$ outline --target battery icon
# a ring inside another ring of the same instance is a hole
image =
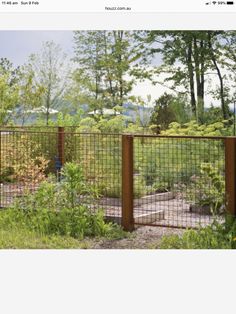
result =
[[[233,5],[235,3],[232,1],[227,1],[227,5]]]

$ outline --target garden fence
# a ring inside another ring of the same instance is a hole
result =
[[[133,230],[136,225],[143,225],[188,228],[193,228],[209,224],[215,219],[221,220],[226,212],[234,217],[236,208],[236,137],[157,136],[153,135],[128,134],[77,133],[75,127],[1,127],[0,132],[0,188],[0,207],[6,208],[29,193],[35,193],[39,187],[41,183],[54,176],[60,185],[62,166],[68,162],[73,162],[81,166],[87,183],[96,188],[98,197],[88,205],[94,210],[103,208],[107,220],[111,220],[121,224],[127,230]]]

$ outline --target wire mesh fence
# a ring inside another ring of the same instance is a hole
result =
[[[225,170],[225,138],[148,136],[142,135],[129,135],[131,150],[127,153],[127,147],[123,145],[123,140],[127,135],[116,134],[86,133],[76,133],[74,128],[39,127],[25,128],[3,127],[0,133],[0,182],[1,186],[0,195],[0,207],[8,207],[17,199],[22,198],[27,193],[34,193],[43,181],[47,181],[52,175],[60,182],[61,167],[66,163],[71,162],[80,165],[87,183],[96,188],[97,196],[89,205],[91,209],[103,208],[107,219],[120,223],[129,209],[133,219],[131,223],[138,225],[144,225],[192,228],[211,223],[214,217],[221,218],[226,209],[225,190],[226,175]]]
[[[195,227],[208,224],[213,221],[213,217],[220,216],[225,210],[225,161],[224,140],[215,138],[152,137],[134,136],[134,205],[143,214],[138,221],[139,224],[146,224],[177,227]]]
[[[90,186],[96,189],[96,198],[90,200],[90,204],[86,203],[91,209],[104,208],[107,220],[113,220],[119,223],[121,222],[121,135],[91,134],[81,134],[73,132],[69,129],[55,128],[50,128],[46,132],[44,127],[39,130],[35,127],[31,128],[8,128],[1,129],[0,138],[0,149],[1,153],[0,172],[0,207],[8,207],[17,199],[23,197],[29,193],[34,193],[39,187],[42,182],[49,180],[53,176],[58,182],[62,179],[60,174],[63,165],[68,162],[72,162],[78,164],[82,169],[86,183]],[[85,203],[85,198],[81,194],[80,196]]]

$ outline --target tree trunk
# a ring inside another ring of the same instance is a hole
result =
[[[189,40],[187,50],[187,62],[189,78],[190,90],[191,104],[192,112],[196,118],[196,101],[195,97],[194,82],[194,74],[192,60],[192,40]]]
[[[118,74],[119,94],[120,104],[122,107],[123,103],[124,90],[123,85],[124,84],[123,77],[123,73],[121,64],[122,62],[122,44],[124,32],[122,31],[114,31],[115,44],[117,52],[116,50],[118,66]]]
[[[46,126],[48,126],[49,122],[49,113],[51,101],[51,85],[49,82],[48,93],[47,91],[46,106]]]
[[[203,58],[202,60],[203,55],[201,53],[202,43],[201,43],[199,48],[198,44],[197,39],[195,35],[194,36],[194,41],[193,39],[194,45],[194,52],[193,56],[194,56],[195,67],[195,71],[197,88],[197,115],[199,122],[203,123],[204,107],[204,98],[203,100],[204,94],[203,90],[204,80],[204,76],[203,67],[202,62],[203,64]],[[200,59],[201,61],[201,69],[200,66]]]
[[[203,103],[204,106],[204,100],[205,84],[205,53],[204,49],[205,47],[204,42],[205,41],[201,40],[200,45],[201,50],[200,57],[200,68],[201,66],[200,70],[201,82],[201,87],[200,92]]]
[[[106,69],[107,73],[108,82],[109,84],[110,93],[112,97],[112,106],[113,108],[116,104],[115,103],[115,93],[113,87],[112,77],[110,71],[109,65],[107,65]],[[107,45],[106,31],[104,31],[104,38],[105,54],[105,59],[107,63],[108,64],[109,56],[108,58]]]
[[[217,72],[218,77],[220,82],[220,95],[221,105],[223,117],[224,119],[228,119],[229,117],[229,111],[225,102],[224,93],[224,86],[223,77],[217,63],[216,57],[212,46],[212,38],[210,30],[208,33],[208,47],[210,51],[211,59]]]

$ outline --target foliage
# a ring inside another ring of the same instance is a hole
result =
[[[157,138],[136,139],[134,142],[134,167],[135,173],[142,175],[145,181],[145,184],[148,189],[155,190],[155,185],[163,186],[168,190],[182,190],[181,186],[183,183],[185,187],[191,182],[191,178],[199,176],[202,163],[211,163],[217,167],[219,173],[223,172],[223,162],[224,150],[221,141],[217,141],[198,139],[200,140],[184,138],[169,138],[155,137]]]
[[[144,133],[146,134],[151,133],[149,127],[148,129],[143,127],[136,123],[129,123],[127,127],[125,128],[124,133],[131,134],[144,134]]]
[[[177,135],[186,136],[184,135],[193,136],[223,136],[227,133],[227,129],[225,126],[224,121],[220,122],[214,122],[216,123],[205,125],[207,124],[200,125],[194,120],[191,121],[182,125],[176,122],[171,123],[166,131],[164,131],[160,134],[165,135]]]
[[[45,91],[43,85],[42,87],[41,82],[37,82],[36,79],[36,73],[34,73],[32,69],[28,68],[28,66],[26,65],[21,67],[21,71],[19,85],[20,92],[19,99],[19,104],[15,109],[13,115],[12,113],[13,119],[18,119],[18,121],[21,121],[21,124],[24,125],[30,117],[35,109],[41,106],[41,100],[42,96]]]
[[[222,113],[221,108],[217,107],[215,107],[212,105],[204,111],[203,119],[203,123],[206,125],[212,124],[220,122],[221,123],[222,121],[225,122],[226,125],[227,121],[224,121],[222,118]]]
[[[30,187],[33,181],[35,184],[39,183],[45,179],[45,175],[49,162],[45,156],[42,152],[41,145],[36,143],[30,139],[29,135],[18,135],[16,139],[7,135],[6,136],[7,142],[2,142],[5,151],[1,151],[1,173],[0,171],[2,181],[16,181],[20,182],[26,187]],[[4,140],[4,134],[2,137],[2,141]]]
[[[120,133],[124,132],[125,128],[125,118],[122,116],[115,116],[110,119],[101,119],[97,125],[100,130],[104,133]]]
[[[73,114],[59,112],[57,115],[56,119],[52,120],[53,119],[49,119],[48,124],[49,126],[62,127],[73,127],[75,128],[82,123],[81,122],[83,114],[84,113],[82,109],[78,109],[75,114],[71,115]],[[40,121],[37,122],[40,123]]]
[[[57,183],[51,179],[42,183],[34,194],[29,194],[21,200],[16,202],[13,207],[9,209],[0,215],[0,224],[14,228],[16,226],[29,229],[34,232],[38,232],[42,234],[51,235],[55,235],[70,236],[76,238],[82,238],[85,236],[108,236],[115,233],[117,227],[110,223],[105,223],[104,218],[103,210],[101,209],[94,211],[87,206],[88,197],[91,205],[91,198],[97,197],[96,190],[92,185],[85,181],[85,178],[81,169],[78,165],[69,163],[64,166],[62,174],[63,179],[61,183]]]
[[[201,227],[198,231],[193,230],[189,230],[184,232],[184,234],[180,236],[176,235],[170,236],[163,236],[161,243],[160,248],[165,249],[236,249],[236,222],[231,220],[226,219],[224,223],[220,223],[215,221],[210,225],[206,227]]]
[[[225,200],[224,196],[225,190],[225,181],[223,175],[219,173],[219,169],[215,167],[209,163],[202,163],[201,166],[200,174],[193,179],[192,180],[191,184],[187,186],[186,194],[186,198],[193,204],[197,205],[204,208],[208,208],[214,214],[222,214],[224,211],[224,206]]]
[[[225,37],[233,38],[233,34],[230,36],[227,32],[219,31],[145,31],[139,36],[142,44],[148,44],[149,48],[145,52],[145,59],[149,56],[153,56],[159,55],[163,60],[162,64],[152,71],[151,79],[154,84],[160,84],[170,89],[179,94],[184,94],[188,93],[188,97],[190,101],[192,113],[197,121],[201,124],[203,116],[205,103],[206,88],[209,78],[207,71],[215,71],[221,87],[214,90],[213,97],[221,102],[222,119],[229,119],[228,97],[228,90],[225,81],[225,77],[222,73],[223,64],[225,59],[222,52],[225,51],[224,46]],[[161,81],[159,77],[162,73],[166,73],[164,77]],[[231,40],[230,47],[234,46]]]
[[[18,82],[19,80],[19,68],[14,68],[12,63],[7,59],[1,57],[0,62],[0,125],[2,125],[7,124],[10,119],[12,112],[12,111],[16,106],[18,104],[20,95]]]
[[[20,118],[23,124],[29,121],[33,109],[39,108],[48,125],[51,109],[56,108],[65,114],[74,114],[80,108],[85,106],[92,110],[97,109],[122,107],[129,102],[136,103],[135,98],[139,103],[135,86],[141,82],[159,85],[169,90],[173,99],[168,106],[162,106],[154,113],[152,124],[165,129],[172,120],[182,124],[193,118],[200,124],[217,122],[223,120],[229,120],[232,115],[229,109],[229,104],[233,102],[235,98],[236,77],[235,73],[236,63],[235,52],[236,46],[235,31],[143,31],[106,30],[108,31],[74,31],[74,50],[73,65],[67,58],[60,46],[51,41],[43,44],[41,51],[32,53],[23,66],[15,68],[11,62],[4,58],[0,58],[0,124],[13,123],[15,118]],[[138,125],[145,128],[149,119],[149,113],[145,118],[138,116]],[[211,95],[214,108],[208,109],[207,96]],[[216,77],[217,82],[211,78]],[[64,123],[70,118],[66,117]]]
[[[76,130],[77,132],[86,133],[88,132],[93,133],[99,133],[101,132],[98,127],[97,124],[97,123],[93,118],[89,117],[85,118],[80,121],[80,125]]]
[[[149,128],[148,127],[144,127],[137,121],[136,123],[129,121],[127,117],[121,115],[117,115],[117,116],[108,117],[102,116],[90,117],[86,117],[80,120],[79,127],[77,127],[76,131],[80,133],[101,133],[120,134],[124,133],[135,134],[151,133]]]
[[[133,79],[127,78],[129,74],[131,66],[137,59],[139,55],[133,44],[132,32],[125,31],[119,30],[121,31],[77,31],[74,33],[75,49],[75,56],[74,60],[77,67],[73,76],[74,80],[74,85],[81,89],[81,93],[77,98],[80,103],[83,102],[89,105],[91,109],[113,108],[117,106],[117,105],[122,106],[128,97],[134,83]],[[75,87],[73,91],[77,91]]]
[[[158,181],[154,183],[150,186],[148,186],[146,187],[147,193],[148,194],[158,193],[167,192],[169,191],[170,187],[168,182],[160,181],[159,183]]]
[[[95,186],[87,182],[81,166],[74,163],[66,163],[63,168],[61,172],[62,180],[59,188],[59,192],[60,196],[58,194],[59,200],[63,196],[63,205],[67,207],[72,208],[76,207],[78,201],[85,203],[87,202],[86,195],[90,200],[99,197],[98,192]]]
[[[186,104],[185,105],[186,100],[184,100],[180,97],[175,97],[174,95],[165,93],[157,99],[156,102],[155,106],[153,110],[150,122],[151,126],[155,133],[159,133],[161,129],[162,130],[166,130],[171,122],[186,123],[190,120],[191,116],[190,110]]]
[[[40,105],[46,108],[45,116],[46,124],[48,125],[50,110],[56,107],[60,103],[62,102],[66,91],[69,80],[70,69],[66,54],[62,50],[60,46],[51,41],[43,43],[42,50],[38,53],[30,55],[26,68],[29,73],[35,73],[33,80],[34,84],[39,86],[42,88],[41,99]]]
[[[134,196],[135,198],[139,198],[145,196],[147,193],[147,188],[145,182],[145,181],[142,175],[140,176],[135,176],[134,179]]]

